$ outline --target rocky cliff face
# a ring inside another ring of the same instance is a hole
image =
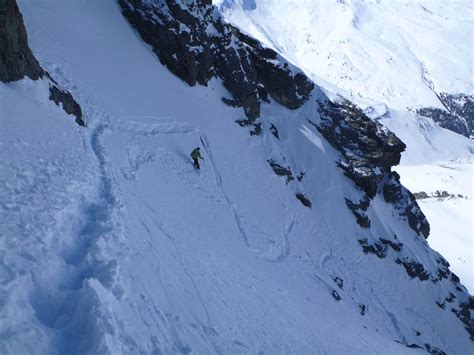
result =
[[[390,168],[398,164],[405,146],[394,134],[377,122],[367,117],[362,110],[348,101],[332,102],[328,100],[319,103],[320,124],[309,121],[317,128],[330,144],[340,152],[340,159],[337,163],[346,176],[351,179],[363,193],[361,201],[352,201],[346,198],[346,204],[353,213],[358,224],[363,228],[370,228],[371,222],[368,213],[372,199],[378,194],[397,211],[400,219],[406,221],[417,236],[427,238],[430,230],[429,223],[419,207],[413,194],[401,184],[399,175]],[[450,311],[458,317],[474,342],[474,321],[470,313],[474,310],[474,298],[468,294],[457,276],[449,270],[449,263],[441,256],[437,256],[434,270],[427,266],[394,235],[391,239],[381,238],[370,240],[366,238],[358,240],[364,254],[370,254],[382,259],[391,254],[395,263],[403,267],[410,278],[437,283],[445,279],[449,281],[451,290],[443,300],[435,302],[439,307]],[[424,347],[431,353],[430,347]]]
[[[26,76],[34,80],[41,78],[44,73],[38,62],[32,53],[28,45],[27,35],[21,14],[15,0],[0,0],[0,81],[5,82],[17,81]]]
[[[28,44],[27,35],[22,16],[17,5],[16,0],[0,0],[0,81],[5,83],[20,80],[26,76],[33,80],[37,80],[44,77],[49,81],[50,98],[55,104],[62,107],[66,113],[75,116],[75,122],[81,126],[85,126],[81,107],[69,92],[59,86],[49,74],[42,68],[33,54]]]
[[[370,204],[370,200],[381,191],[386,202],[394,205],[399,211],[401,216],[407,219],[409,226],[419,235],[423,235],[426,239],[429,234],[429,224],[418,205],[413,195],[401,185],[398,174],[391,171],[392,166],[399,165],[401,154],[406,148],[405,144],[391,132],[379,123],[366,116],[361,109],[346,100],[336,103],[328,100],[320,103],[319,111],[321,118],[321,124],[314,124],[331,145],[341,152],[341,158],[338,164],[346,176],[350,178],[365,194],[363,200],[358,202],[346,200],[347,205],[353,212],[360,226],[368,228],[371,222],[365,214]]]
[[[442,127],[463,135],[469,137],[473,135],[474,125],[474,95],[458,94],[441,93],[437,96],[443,105],[444,109],[429,107],[417,110],[418,114],[432,119]]]
[[[222,99],[227,104],[243,108],[249,124],[260,116],[260,107],[263,102],[267,102],[269,97],[290,109],[296,109],[306,102],[314,85],[301,71],[293,67],[272,50],[265,48],[255,40],[243,34],[236,28],[224,22],[210,0],[184,1],[167,0],[156,2],[145,0],[118,0],[124,15],[146,43],[151,46],[161,62],[172,72],[190,85],[206,85],[211,78],[219,77],[232,97]]]

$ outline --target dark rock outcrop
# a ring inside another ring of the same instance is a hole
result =
[[[295,195],[298,200],[306,207],[311,208],[312,204],[309,198],[304,194],[300,193],[296,193]]]
[[[255,123],[253,124],[253,128],[254,129],[250,130],[250,135],[253,136],[253,135],[260,136],[262,132],[262,125],[260,121],[259,123]]]
[[[336,277],[333,278],[334,281],[341,290],[343,290],[343,286],[344,284],[343,279],[340,279],[342,278],[336,276]]]
[[[56,103],[56,105],[61,106],[66,113],[76,116],[75,122],[81,126],[85,126],[85,121],[84,123],[83,117],[82,110],[79,104],[75,101],[73,97],[68,91],[60,89],[57,85],[51,85],[50,88],[50,94],[49,99]]]
[[[351,210],[356,218],[356,222],[363,228],[369,228],[371,224],[370,221],[369,217],[367,216],[366,212],[370,204],[368,198],[362,200],[357,203],[355,203],[346,198],[345,200],[346,202],[347,207]]]
[[[339,102],[332,102],[328,100],[320,103],[319,111],[321,118],[321,122],[318,126],[313,123],[330,144],[340,152],[343,159],[339,162],[339,166],[349,178],[371,198],[376,195],[378,183],[382,180],[384,173],[390,172],[392,166],[400,164],[401,153],[405,150],[405,144],[401,141],[391,132],[379,123],[366,116],[362,110],[347,100]]]
[[[264,47],[257,41],[242,33],[236,28],[225,22],[209,0],[198,0],[179,3],[173,0],[165,0],[155,3],[144,0],[119,0],[123,14],[145,42],[152,46],[153,50],[160,60],[170,71],[190,85],[206,85],[212,77],[220,77],[225,88],[232,94],[232,99],[225,99],[226,103],[242,107],[248,119],[252,121],[259,117],[261,103],[268,101],[268,96],[287,108],[296,109],[306,102],[314,85],[302,72],[292,67],[274,51]]]
[[[342,298],[341,297],[339,294],[336,290],[332,290],[331,294],[333,298],[337,301],[341,301]]]
[[[469,137],[473,135],[474,125],[474,95],[467,95],[462,93],[456,94],[441,93],[437,96],[443,105],[444,109],[429,107],[417,109],[417,113],[422,116],[428,117],[434,120],[438,125],[442,127],[463,135]]]
[[[267,161],[272,169],[275,173],[276,174],[280,176],[286,176],[286,181],[287,185],[290,181],[294,180],[294,178],[290,168],[288,167],[284,167],[280,165],[271,159]]]
[[[281,138],[279,137],[279,133],[277,127],[273,124],[271,124],[270,131],[276,139],[277,139]]]
[[[463,323],[466,330],[469,334],[472,341],[474,341],[474,320],[471,314],[474,313],[474,296],[469,296],[466,302],[459,304],[458,308],[451,308],[451,311],[457,316],[459,320]]]
[[[50,91],[49,99],[64,109],[66,113],[76,116],[75,122],[81,126],[85,126],[81,108],[68,91],[60,88],[60,87],[47,72],[43,70],[31,51],[28,44],[27,35],[22,16],[17,5],[16,0],[0,0],[0,81],[5,82],[10,82],[22,79],[26,76],[33,80],[37,80],[45,77],[49,81]]]
[[[17,81],[27,76],[33,80],[43,77],[44,73],[38,62],[32,53],[28,45],[27,35],[21,14],[15,0],[0,0],[0,81],[5,82]]]
[[[390,240],[385,239],[383,238],[379,238],[379,239],[382,244],[390,246],[393,250],[397,252],[401,251],[403,244],[401,243],[397,243]]]
[[[401,217],[406,217],[409,225],[416,233],[418,235],[422,235],[426,238],[429,236],[430,226],[426,218],[419,207],[413,194],[400,183],[400,176],[395,172],[391,172],[387,174],[387,179],[382,188],[384,198],[387,203],[393,204],[398,211]]]
[[[394,261],[397,263],[403,265],[403,266],[408,274],[411,278],[417,278],[422,281],[428,280],[429,278],[429,273],[427,272],[422,264],[417,262],[413,260],[409,260],[406,258],[398,258]]]
[[[376,242],[370,245],[368,241],[365,237],[365,239],[358,240],[358,241],[361,246],[363,250],[364,254],[366,254],[370,253],[375,255],[379,258],[383,258],[386,257],[387,253],[387,247],[384,245],[380,243]]]
[[[377,194],[380,185],[383,181],[383,194],[386,202],[391,203],[400,211],[400,215],[406,217],[411,228],[417,233],[427,237],[429,233],[429,225],[414,197],[408,190],[401,185],[398,174],[391,171],[391,167],[399,164],[401,155],[405,148],[405,144],[401,141],[391,132],[379,123],[368,118],[361,109],[348,101],[334,102],[328,100],[320,103],[319,111],[321,118],[320,124],[311,123],[317,128],[330,144],[341,153],[341,159],[338,164],[345,174],[371,199]],[[360,205],[346,199],[346,203],[353,212],[359,224],[364,227],[371,227],[365,212],[369,205]]]

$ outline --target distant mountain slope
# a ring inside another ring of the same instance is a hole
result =
[[[354,98],[363,98],[387,104],[391,108],[399,109],[430,106],[444,108],[436,94],[443,93],[474,95],[472,56],[474,16],[474,5],[468,1],[443,1],[337,0],[323,1],[301,0],[214,0],[228,20],[279,52],[317,81],[323,80]]]

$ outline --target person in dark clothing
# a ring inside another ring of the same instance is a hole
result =
[[[199,159],[203,159],[204,160],[200,154],[200,148],[198,147],[191,152],[191,156],[193,160],[194,164],[194,167],[198,170],[200,170]]]

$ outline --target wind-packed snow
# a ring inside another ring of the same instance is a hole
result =
[[[312,78],[330,92],[347,96],[366,109],[375,118],[383,115],[382,123],[395,133],[408,146],[402,157],[401,166],[395,170],[401,171],[401,181],[414,192],[444,190],[452,193],[459,190],[468,198],[461,201],[422,201],[420,205],[431,225],[430,245],[445,255],[472,292],[474,288],[474,273],[473,266],[474,234],[472,228],[474,207],[472,197],[473,166],[472,157],[474,146],[472,140],[439,127],[430,119],[415,115],[414,108],[427,106],[442,107],[436,92],[473,94],[474,5],[469,1],[408,1],[332,0],[324,1],[302,0],[214,0],[227,20],[263,42],[304,70]],[[439,166],[454,165],[446,180],[446,172],[438,176]]]
[[[24,17],[32,50],[44,68],[80,102],[89,127],[83,129],[48,99],[45,81],[0,84],[1,125],[0,156],[1,234],[0,243],[0,353],[290,353],[315,354],[420,353],[420,349],[408,348],[404,344],[429,343],[449,353],[463,354],[473,348],[467,333],[455,315],[436,306],[433,300],[445,297],[443,284],[409,278],[402,266],[362,253],[357,238],[394,234],[425,263],[434,267],[433,254],[405,223],[393,218],[394,210],[377,195],[370,213],[372,229],[361,229],[344,203],[345,195],[359,196],[351,181],[344,177],[335,165],[336,153],[305,119],[315,108],[314,98],[299,110],[290,111],[273,103],[262,108],[263,137],[254,137],[235,123],[242,113],[220,103],[225,91],[217,81],[205,87],[190,88],[167,71],[126,22],[114,0],[20,0],[19,5]],[[309,210],[294,197],[296,187],[273,173],[266,160],[284,157],[293,170],[306,172],[301,185],[314,204]],[[201,146],[202,172],[195,172],[189,154],[195,146]],[[272,123],[279,127],[279,142],[268,130]],[[343,299],[336,301],[334,291]]]

